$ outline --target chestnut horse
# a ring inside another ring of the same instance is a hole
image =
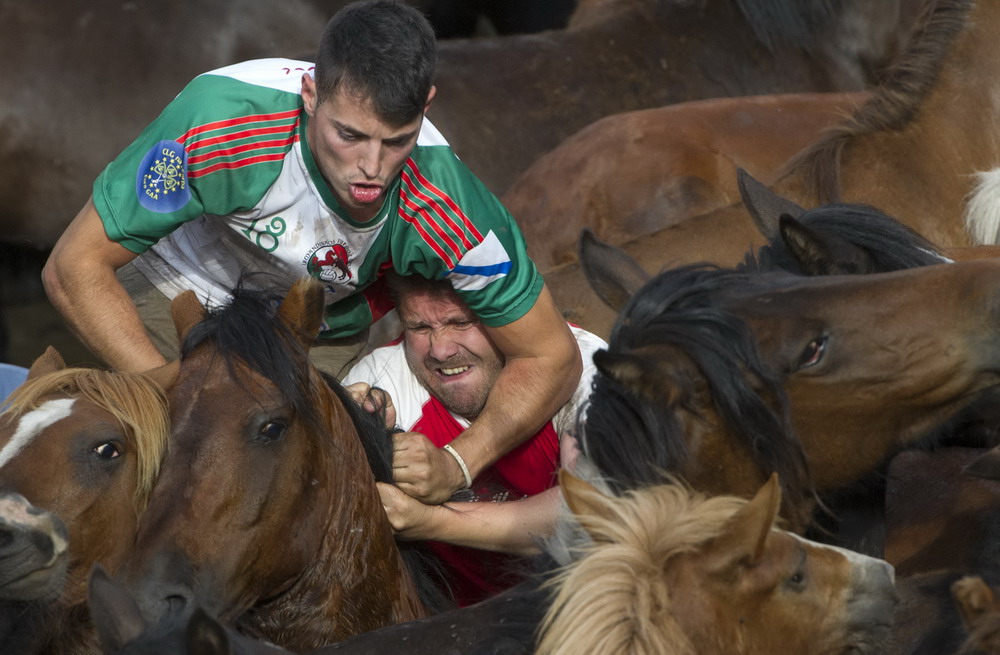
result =
[[[708,498],[675,484],[636,490],[620,498],[608,497],[586,483],[562,472],[559,483],[572,514],[566,520],[585,529],[564,533],[566,540],[550,546],[554,552],[571,554],[564,570],[528,596],[516,590],[476,605],[407,624],[384,628],[312,652],[316,655],[404,652],[412,654],[493,652],[514,655],[570,653],[716,653],[720,655],[784,652],[878,653],[889,637],[889,622],[896,600],[891,567],[882,561],[803,540],[775,527],[781,491],[773,476],[750,502],[732,497]],[[243,638],[198,610],[189,618],[137,633],[144,622],[128,593],[98,571],[91,582],[91,605],[109,655],[270,655],[289,652]],[[521,630],[515,639],[500,638],[497,628],[506,622]],[[525,599],[532,611],[518,617]],[[548,609],[537,607],[540,595]]]
[[[152,621],[174,610],[191,610],[196,603],[241,630],[296,651],[310,649],[382,626],[417,618],[428,611],[391,531],[374,482],[391,480],[390,439],[380,419],[361,410],[338,384],[311,365],[306,354],[322,322],[323,293],[320,284],[308,279],[294,285],[274,312],[276,299],[266,293],[235,289],[231,302],[206,314],[191,292],[174,300],[175,318],[184,341],[179,376],[168,396],[172,424],[169,451],[139,527],[136,543],[123,570],[144,611]]]
[[[751,494],[771,470],[781,473],[793,528],[802,529],[811,522],[813,489],[822,497],[843,490],[869,474],[901,448],[919,442],[998,385],[991,337],[997,329],[996,317],[981,308],[991,306],[1000,288],[1000,262],[976,261],[861,276],[804,277],[783,273],[762,274],[688,267],[661,273],[633,296],[611,336],[609,350],[594,355],[599,374],[583,431],[582,446],[603,474],[623,488],[656,481],[664,470],[678,473],[697,488],[717,493]],[[621,445],[622,434],[629,435],[629,447]]]
[[[791,157],[819,136],[823,129],[834,126],[869,96],[865,92],[842,93],[782,94],[708,99],[610,115],[589,125],[537,159],[506,191],[502,199],[523,231],[530,256],[542,273],[575,260],[580,229],[588,227],[602,240],[617,245],[739,200],[735,172],[738,166],[771,183]]]
[[[0,490],[17,492],[61,519],[68,534],[68,570],[59,579],[48,603],[34,603],[29,614],[9,607],[16,620],[15,635],[0,643],[2,652],[55,652],[96,653],[97,644],[86,611],[86,586],[91,567],[97,561],[115,571],[135,538],[137,520],[152,487],[166,447],[168,428],[166,400],[162,387],[171,382],[168,369],[142,374],[66,367],[57,352],[51,348],[32,365],[27,380],[9,397],[9,406],[0,417]],[[20,640],[16,649],[9,641],[29,632],[34,639],[30,644]],[[8,598],[12,600],[34,600],[29,596]]]
[[[1000,130],[1000,113],[993,107],[991,91],[999,78],[1000,44],[992,36],[1000,25],[1000,4],[967,0],[935,0],[905,53],[864,105],[848,120],[806,148],[771,187],[781,195],[807,207],[838,201],[871,204],[895,216],[930,240],[946,248],[994,242],[996,227],[988,211],[978,209],[966,215],[967,199],[972,198],[974,208],[989,207],[990,175],[976,175],[993,170],[1000,160],[994,140],[980,136]],[[738,262],[749,247],[761,243],[761,235],[742,207],[731,205],[619,245],[648,270],[700,261],[730,265]],[[589,293],[579,271],[573,266],[545,275],[557,303],[575,316]],[[976,194],[976,179],[984,181]]]

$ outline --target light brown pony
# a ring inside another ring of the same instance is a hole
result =
[[[388,457],[391,442],[380,419],[361,411],[337,382],[327,378],[310,364],[306,353],[322,322],[323,292],[320,284],[308,279],[295,284],[274,312],[271,295],[237,288],[230,303],[207,314],[191,293],[174,300],[175,320],[185,341],[179,376],[168,397],[172,422],[171,447],[140,525],[136,544],[123,574],[152,624],[173,610],[190,609],[196,604],[249,633],[295,651],[313,649],[377,627],[420,617],[427,611],[391,532],[374,481],[391,479]]]
[[[865,92],[767,95],[701,100],[612,115],[592,123],[537,159],[508,189],[501,200],[516,218],[524,234],[529,254],[541,272],[575,261],[580,228],[589,227],[599,239],[618,245],[738,201],[736,168],[746,169],[758,178],[772,183],[789,159],[868,98]]]
[[[537,655],[698,655],[770,655],[774,653],[882,653],[896,599],[891,567],[883,561],[803,540],[775,526],[782,493],[774,475],[750,501],[729,496],[706,497],[675,484],[644,488],[618,498],[605,496],[585,483],[561,472],[560,485],[567,504],[590,538],[590,543],[577,549],[576,559],[552,582],[554,599],[541,630]]]
[[[942,248],[992,241],[988,220],[980,214],[965,217],[966,200],[975,190],[976,174],[992,170],[1000,161],[995,139],[982,137],[1000,131],[1000,112],[992,105],[992,90],[1000,75],[1000,42],[993,38],[1000,21],[1000,4],[967,0],[935,0],[905,53],[866,103],[847,121],[805,149],[771,188],[802,206],[811,207],[838,200],[871,204],[893,215]],[[734,206],[704,214],[621,246],[647,270],[697,261],[709,261],[727,265],[738,262],[749,247],[760,244],[762,237],[742,207]],[[587,298],[586,286],[573,266],[546,276],[557,302],[571,313]],[[990,204],[979,193],[976,205]]]
[[[55,596],[42,613],[26,616],[38,641],[30,646],[22,644],[19,652],[98,652],[86,610],[87,579],[94,562],[116,571],[135,536],[137,520],[154,483],[167,444],[168,418],[164,388],[171,381],[170,367],[144,374],[66,367],[57,352],[50,348],[31,367],[27,380],[10,396],[7,409],[0,417],[0,489],[17,492],[62,519],[68,533],[69,569]]]

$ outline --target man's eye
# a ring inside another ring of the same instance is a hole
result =
[[[354,141],[357,139],[356,135],[348,133],[342,132],[338,132],[339,138],[344,141]]]
[[[455,329],[463,331],[471,328],[476,325],[476,321],[462,321],[451,324]]]
[[[429,326],[415,326],[407,328],[409,332],[419,335],[425,335],[430,333],[431,329]]]

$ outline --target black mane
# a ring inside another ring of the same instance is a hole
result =
[[[879,272],[887,272],[943,263],[947,260],[938,247],[910,228],[877,208],[865,204],[832,203],[806,211],[796,220],[812,229],[837,236],[863,249],[871,258],[874,269]],[[740,269],[752,273],[782,270],[797,274],[805,273],[790,254],[784,242],[779,236],[755,252],[748,253]]]
[[[700,369],[712,398],[714,408],[729,431],[745,441],[762,471],[778,471],[791,507],[804,507],[814,495],[804,453],[790,423],[787,399],[778,376],[760,361],[754,336],[746,323],[716,306],[712,298],[729,288],[762,282],[763,276],[697,264],[663,272],[644,286],[623,310],[612,332],[608,351],[626,353],[644,345],[664,345],[677,347]],[[615,488],[621,490],[663,481],[662,472],[679,472],[688,456],[686,440],[676,415],[679,408],[645,398],[602,374],[596,376],[582,435],[582,449]],[[689,379],[692,390],[699,382]]]

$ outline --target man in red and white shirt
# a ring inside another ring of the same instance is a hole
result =
[[[356,391],[378,386],[389,395],[390,422],[406,432],[396,435],[395,452],[408,451],[407,466],[431,467],[434,462],[452,467],[465,478],[467,488],[443,506],[425,505],[403,493],[406,484],[379,486],[389,518],[400,537],[431,540],[431,548],[443,559],[456,598],[461,605],[474,603],[517,582],[514,556],[500,553],[528,554],[533,551],[537,538],[549,532],[558,507],[558,496],[553,489],[560,464],[560,436],[571,432],[590,391],[593,351],[607,346],[598,336],[571,326],[585,366],[581,381],[569,401],[529,439],[508,453],[497,453],[491,464],[473,478],[463,460],[480,445],[462,435],[482,410],[504,365],[503,356],[477,318],[447,282],[392,275],[390,281],[403,329],[402,338],[365,356],[343,380]],[[521,500],[505,503],[460,501]],[[414,471],[412,477],[423,477],[424,471]],[[448,456],[436,455],[443,450]]]

